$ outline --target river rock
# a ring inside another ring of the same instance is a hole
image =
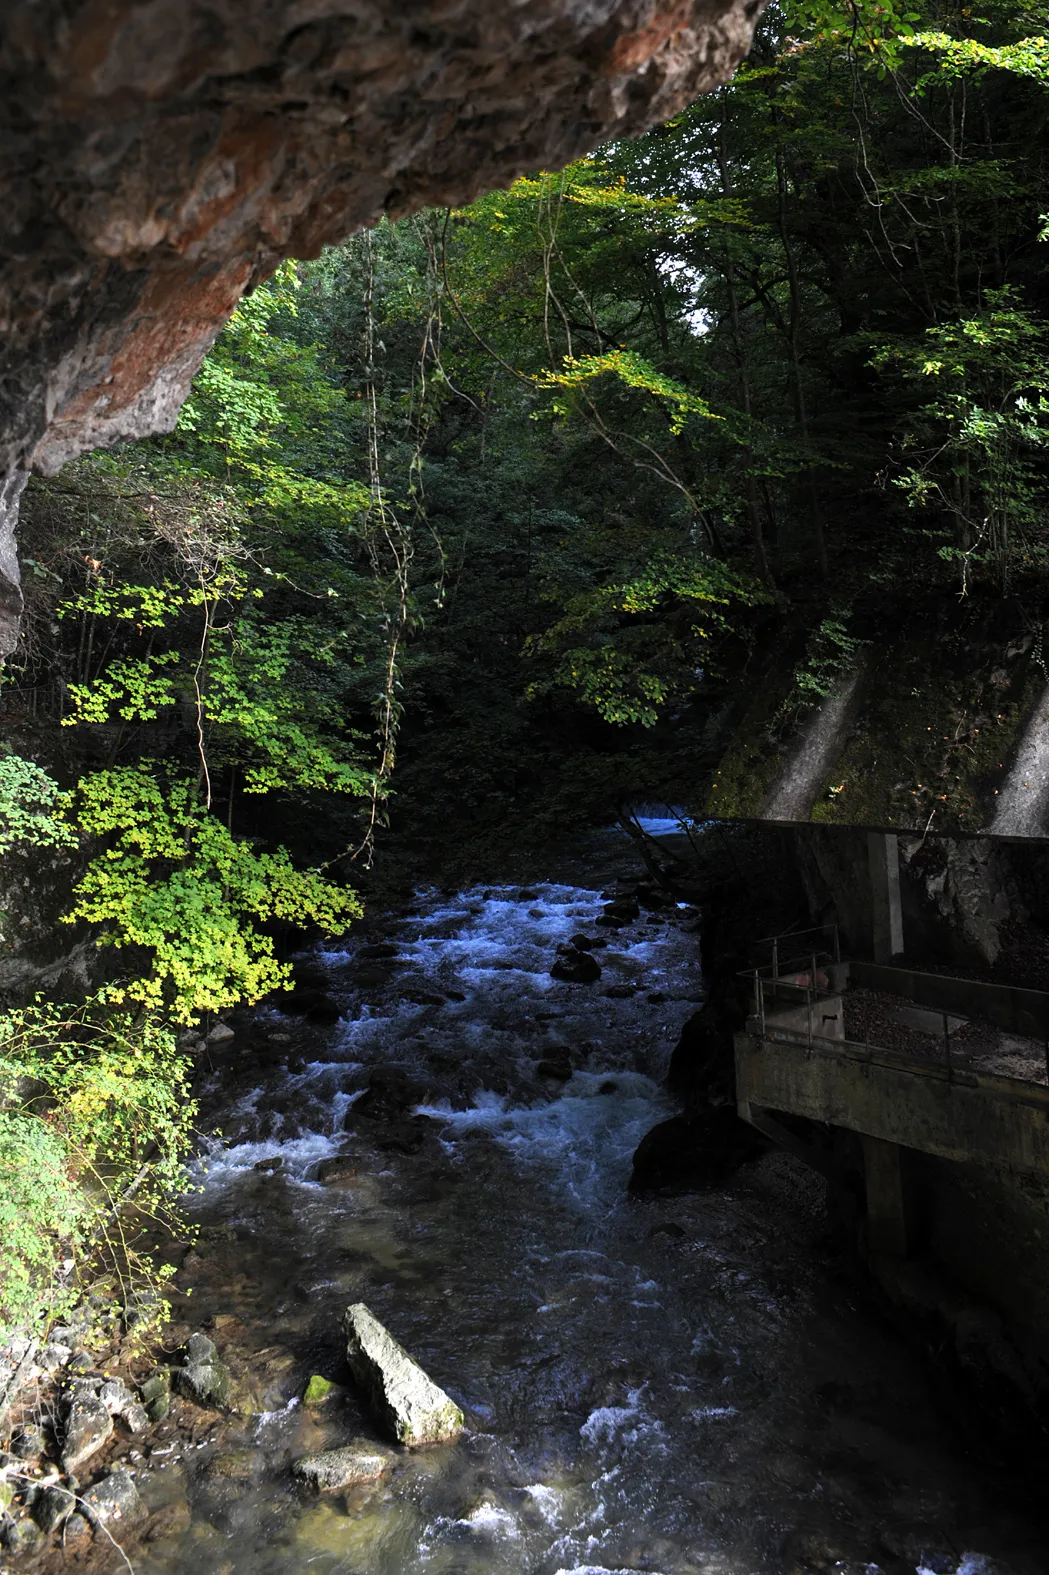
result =
[[[166,1418],[170,1410],[170,1392],[171,1386],[170,1375],[166,1369],[160,1369],[140,1385],[140,1392],[149,1420],[157,1424]]]
[[[100,1388],[98,1397],[111,1415],[122,1416],[135,1402],[135,1397],[124,1381],[119,1378],[112,1378],[105,1381]]]
[[[318,1374],[312,1374],[308,1382],[303,1395],[303,1404],[307,1406],[314,1406],[323,1404],[333,1396],[341,1393],[340,1386]]]
[[[635,1194],[665,1188],[676,1189],[717,1184],[768,1147],[768,1141],[739,1117],[733,1105],[726,1104],[692,1116],[677,1116],[656,1125],[642,1138],[634,1155],[629,1191]]]
[[[219,1022],[213,1026],[206,1037],[208,1044],[215,1045],[225,1043],[235,1038],[234,1030],[224,1023]]]
[[[53,1375],[68,1363],[73,1353],[72,1346],[64,1344],[52,1338],[40,1353],[38,1359],[39,1366],[46,1372]]]
[[[229,1404],[232,1386],[230,1375],[223,1363],[192,1363],[176,1370],[175,1377],[180,1392],[188,1398],[203,1406],[225,1409]]]
[[[390,1469],[396,1457],[391,1451],[363,1440],[357,1440],[347,1445],[303,1458],[295,1462],[292,1468],[294,1476],[316,1492],[336,1491],[350,1487],[376,1481]]]
[[[608,943],[604,937],[591,937],[581,933],[570,936],[569,944],[579,951],[590,951],[607,947]]]
[[[383,1067],[370,1074],[366,1088],[350,1107],[345,1118],[345,1126],[349,1128],[361,1120],[372,1121],[394,1121],[402,1119],[417,1105],[425,1101],[433,1092],[428,1086],[398,1067]]]
[[[359,1170],[359,1156],[352,1154],[334,1156],[319,1163],[314,1178],[320,1185],[333,1186],[357,1178]]]
[[[558,981],[584,984],[596,982],[601,977],[602,971],[600,965],[590,952],[577,950],[573,948],[563,950],[549,971],[552,977]]]
[[[75,1510],[77,1501],[74,1492],[56,1485],[44,1488],[37,1493],[33,1501],[32,1514],[40,1528],[46,1533],[51,1533],[61,1527]]]
[[[447,1394],[437,1386],[403,1349],[363,1303],[350,1305],[344,1317],[348,1363],[356,1380],[368,1394],[378,1418],[399,1442],[410,1447],[453,1440],[464,1427],[463,1413]]]
[[[433,1124],[430,1117],[417,1116],[402,1121],[391,1123],[384,1128],[376,1140],[376,1145],[380,1151],[411,1155],[417,1153],[422,1149],[431,1133]]]
[[[548,1058],[541,1060],[536,1067],[537,1075],[563,1082],[570,1080],[573,1074],[573,1069],[567,1058],[563,1059]]]
[[[37,1423],[25,1422],[17,1429],[12,1437],[11,1452],[21,1461],[34,1460],[45,1453],[47,1442],[43,1429]]]
[[[8,1523],[4,1530],[4,1549],[14,1557],[30,1557],[40,1551],[44,1541],[44,1534],[36,1522],[25,1517]]]
[[[145,1517],[146,1511],[130,1472],[122,1467],[114,1467],[109,1474],[83,1494],[83,1506],[92,1522],[108,1526],[115,1523],[134,1524]]]
[[[200,1332],[192,1334],[187,1343],[187,1364],[174,1373],[175,1383],[182,1394],[200,1404],[225,1410],[230,1404],[232,1385],[231,1375],[225,1365],[219,1360],[214,1342]]]
[[[264,1461],[259,1451],[248,1447],[221,1451],[210,1459],[205,1468],[206,1475],[213,1478],[229,1481],[250,1481],[262,1468]]]
[[[97,1395],[85,1393],[75,1397],[69,1408],[65,1424],[62,1463],[63,1470],[67,1473],[74,1471],[107,1442],[114,1430],[112,1416]]]

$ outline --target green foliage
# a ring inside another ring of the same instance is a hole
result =
[[[79,882],[67,921],[85,920],[101,927],[98,945],[114,949],[136,965],[104,990],[105,1000],[164,1011],[180,1022],[192,1022],[198,1014],[256,1000],[288,981],[288,969],[277,961],[270,938],[254,925],[274,918],[304,928],[312,923],[331,933],[362,912],[357,896],[314,872],[297,870],[285,848],[265,853],[236,838],[201,802],[192,783],[182,780],[159,781],[146,769],[139,767],[93,773],[79,783],[76,820],[84,833],[107,844]]]
[[[541,388],[557,388],[568,392],[581,389],[594,380],[607,376],[617,378],[625,387],[645,392],[670,405],[669,429],[672,435],[679,436],[683,432],[688,415],[695,414],[707,419],[718,419],[704,400],[675,380],[660,373],[645,359],[632,352],[617,350],[582,358],[565,357],[561,370],[545,372],[537,381]],[[560,416],[568,416],[572,408],[566,400],[558,398],[552,404],[552,412]]]
[[[5,1249],[0,1274],[0,1333],[37,1317],[52,1316],[77,1293],[76,1269],[94,1251],[116,1270],[128,1289],[137,1284],[156,1285],[164,1279],[137,1250],[137,1235],[145,1219],[169,1216],[173,1196],[185,1186],[183,1166],[192,1148],[196,1107],[188,1088],[188,1061],[176,1051],[174,1035],[155,1015],[139,1013],[133,1022],[101,995],[76,1006],[55,1005],[39,997],[28,1006],[0,1015],[0,1210]],[[133,1196],[134,1220],[126,1212]]]
[[[1005,584],[1011,565],[1043,565],[1049,556],[1045,514],[1049,497],[1042,454],[1049,445],[1049,326],[1022,307],[1008,288],[987,293],[983,310],[974,315],[927,329],[921,340],[897,342],[876,352],[875,365],[917,391],[934,391],[934,397],[912,408],[901,442],[902,468],[894,480],[912,506],[938,514],[950,522],[949,540],[938,547],[941,558],[959,565],[963,593],[967,591],[976,566],[990,564]]]
[[[0,754],[0,856],[16,849],[70,846],[75,843],[75,835],[62,816],[62,797],[58,786],[44,770],[33,762],[13,753]]]
[[[626,581],[607,583],[568,598],[563,616],[542,633],[529,637],[524,650],[534,657],[555,657],[549,676],[530,685],[533,698],[555,685],[572,691],[611,724],[638,723],[651,728],[670,699],[684,696],[696,685],[704,642],[731,627],[721,608],[750,607],[769,600],[768,593],[756,582],[705,554],[658,554]],[[555,586],[549,585],[546,595],[562,600]]]
[[[0,1226],[5,1249],[0,1263],[0,1339],[56,1304],[59,1254],[78,1230],[86,1210],[84,1195],[69,1176],[67,1150],[60,1136],[42,1120],[0,1108]]]
[[[854,669],[858,653],[864,642],[848,632],[850,609],[837,606],[809,632],[803,659],[794,667],[792,692],[785,701],[780,715],[796,721],[799,714],[830,695],[839,679]]]

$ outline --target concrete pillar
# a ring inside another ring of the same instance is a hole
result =
[[[868,1247],[872,1254],[906,1257],[908,1249],[905,1190],[901,1163],[902,1153],[901,1146],[869,1135],[862,1135],[866,1189]]]
[[[880,963],[889,963],[904,950],[899,864],[898,837],[894,834],[867,832],[869,870],[872,898],[873,960]]]

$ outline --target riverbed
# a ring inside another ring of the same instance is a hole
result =
[[[178,1317],[209,1332],[263,1407],[263,1414],[159,1434],[133,1464],[154,1519],[151,1539],[134,1559],[139,1575],[614,1575],[1045,1575],[1039,1535],[1019,1496],[940,1407],[923,1360],[890,1329],[828,1231],[820,1184],[788,1157],[770,1153],[715,1191],[646,1200],[626,1195],[631,1155],[643,1132],[672,1112],[662,1081],[678,1031],[702,997],[696,914],[682,907],[655,908],[621,928],[599,925],[605,899],[596,888],[551,883],[426,893],[307,962],[342,1015],[329,1025],[266,1009],[244,1025],[204,1078],[209,1121],[219,1127],[194,1205],[204,1236],[183,1266]],[[363,1300],[463,1408],[468,1424],[459,1443],[404,1456],[382,1484],[318,1499],[295,1487],[289,1467],[298,1455],[372,1433],[341,1356],[340,1314]],[[577,934],[593,943],[602,976],[589,984],[556,982],[549,974],[558,946]],[[321,1407],[300,1400],[313,1372],[341,1386]],[[339,1159],[335,1185],[319,1179]]]

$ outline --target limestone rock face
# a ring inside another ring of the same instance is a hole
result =
[[[389,1430],[399,1443],[410,1447],[453,1440],[462,1429],[465,1420],[460,1409],[411,1358],[362,1302],[348,1308],[344,1318],[349,1366],[356,1380],[368,1394],[379,1422]]]
[[[503,5],[475,0],[5,0],[0,21],[0,519],[12,520],[25,471],[51,472],[83,450],[171,427],[200,359],[242,292],[287,256],[306,257],[386,213],[396,216],[426,204],[462,202],[525,171],[560,165],[611,136],[636,134],[727,78],[748,45],[762,0],[539,0]],[[11,642],[18,581],[9,546],[0,546],[0,641]]]

